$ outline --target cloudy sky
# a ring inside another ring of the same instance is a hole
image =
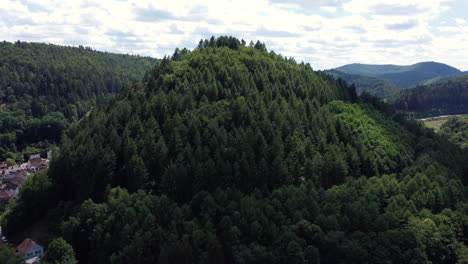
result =
[[[161,57],[172,53],[176,47],[193,49],[200,39],[221,35],[231,35],[248,41],[257,39],[266,43],[268,49],[309,63],[316,69],[327,69],[354,62],[382,64],[411,64],[421,61],[436,61],[446,63],[463,70],[468,70],[468,0],[462,0],[234,0],[126,0],[122,1],[112,0],[89,1],[85,0],[62,1],[46,0],[26,0],[22,1],[0,0],[0,40],[41,42],[65,45],[84,45],[99,50]]]

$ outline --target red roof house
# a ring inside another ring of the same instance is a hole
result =
[[[12,183],[17,185],[18,186],[22,185],[24,182],[26,180],[21,177],[17,176],[14,177],[10,178],[7,178],[3,179],[3,182],[6,183]]]
[[[29,173],[25,170],[20,170],[19,173],[20,174],[25,177],[27,177]]]
[[[5,202],[7,202],[11,200],[13,196],[13,192],[12,192],[8,190],[0,190],[0,201]]]
[[[30,238],[26,238],[23,242],[16,247],[16,252],[23,255],[25,260],[27,261],[28,259],[37,258],[41,259],[44,253],[44,248],[31,239]]]

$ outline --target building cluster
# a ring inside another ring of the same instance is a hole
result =
[[[24,163],[16,165],[9,166],[4,162],[0,163],[0,204],[6,204],[12,199],[16,198],[19,193],[19,188],[24,182],[30,174],[42,171],[47,171],[51,157],[51,152],[49,151],[46,158],[42,158],[39,154],[31,155],[28,161]]]
[[[28,161],[18,165],[8,166],[5,161],[0,163],[0,204],[5,204],[18,196],[20,187],[30,174],[43,171],[47,171],[52,153],[50,150],[47,154],[47,158],[43,158],[38,154],[31,155],[28,160]],[[44,253],[44,248],[36,242],[29,238],[26,238],[23,242],[16,247],[16,254],[24,257],[24,263],[29,264],[38,264]],[[0,243],[7,243],[6,237],[2,236],[1,227],[0,228],[0,237],[1,235]]]

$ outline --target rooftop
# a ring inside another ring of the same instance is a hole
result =
[[[26,238],[21,244],[16,247],[16,249],[19,253],[20,252],[24,254],[28,252],[27,251],[32,247],[36,245],[39,246],[41,246],[40,245],[36,243],[36,242],[29,238]]]

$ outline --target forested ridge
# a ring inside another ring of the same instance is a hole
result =
[[[76,121],[95,105],[106,103],[114,93],[118,92],[123,86],[142,79],[146,71],[155,66],[156,60],[151,58],[94,51],[88,47],[69,47],[47,44],[22,42],[18,41],[14,43],[3,41],[0,45],[0,157],[3,157],[6,151],[29,154],[42,149],[46,149],[50,143],[58,142],[64,129],[72,122]],[[18,154],[18,159],[24,158]],[[29,150],[24,149],[29,146]]]
[[[358,97],[354,87],[327,74],[314,72],[310,66],[269,52],[261,42],[247,44],[232,37],[220,37],[202,41],[194,51],[178,50],[169,58],[165,58],[139,82],[125,89],[106,106],[97,107],[67,130],[53,160],[48,174],[40,173],[27,180],[20,197],[8,206],[1,220],[6,232],[13,234],[29,227],[40,220],[49,222],[50,232],[71,244],[80,263],[427,263],[462,263],[467,261],[468,211],[465,190],[467,171],[466,156],[456,144],[398,113],[389,105],[366,93]]]
[[[388,102],[393,105],[396,109],[414,113],[417,116],[434,116],[446,114],[461,114],[468,113],[468,75],[460,76],[453,80],[442,83],[438,83],[430,85],[420,86],[415,88],[402,90],[393,96],[388,98]]]
[[[360,75],[352,74],[341,72],[337,70],[327,70],[326,73],[330,74],[336,78],[336,79],[340,78],[344,80],[350,84],[355,84],[357,94],[360,94],[365,91],[372,95],[376,96],[380,98],[385,98],[394,94],[401,88],[389,81],[379,78]]]
[[[414,87],[426,81],[437,77],[441,77],[451,75],[461,74],[462,72],[459,70],[446,64],[434,62],[422,62],[411,65],[404,66],[398,65],[390,65],[392,64],[382,65],[360,64],[358,63],[345,65],[334,69],[346,73],[380,78],[391,82],[397,86],[403,88],[409,88]]]
[[[461,72],[458,74],[452,75],[440,76],[427,80],[419,84],[422,85],[427,85],[444,83],[450,81],[452,81],[459,78],[466,78],[467,75],[468,77],[468,72]]]

